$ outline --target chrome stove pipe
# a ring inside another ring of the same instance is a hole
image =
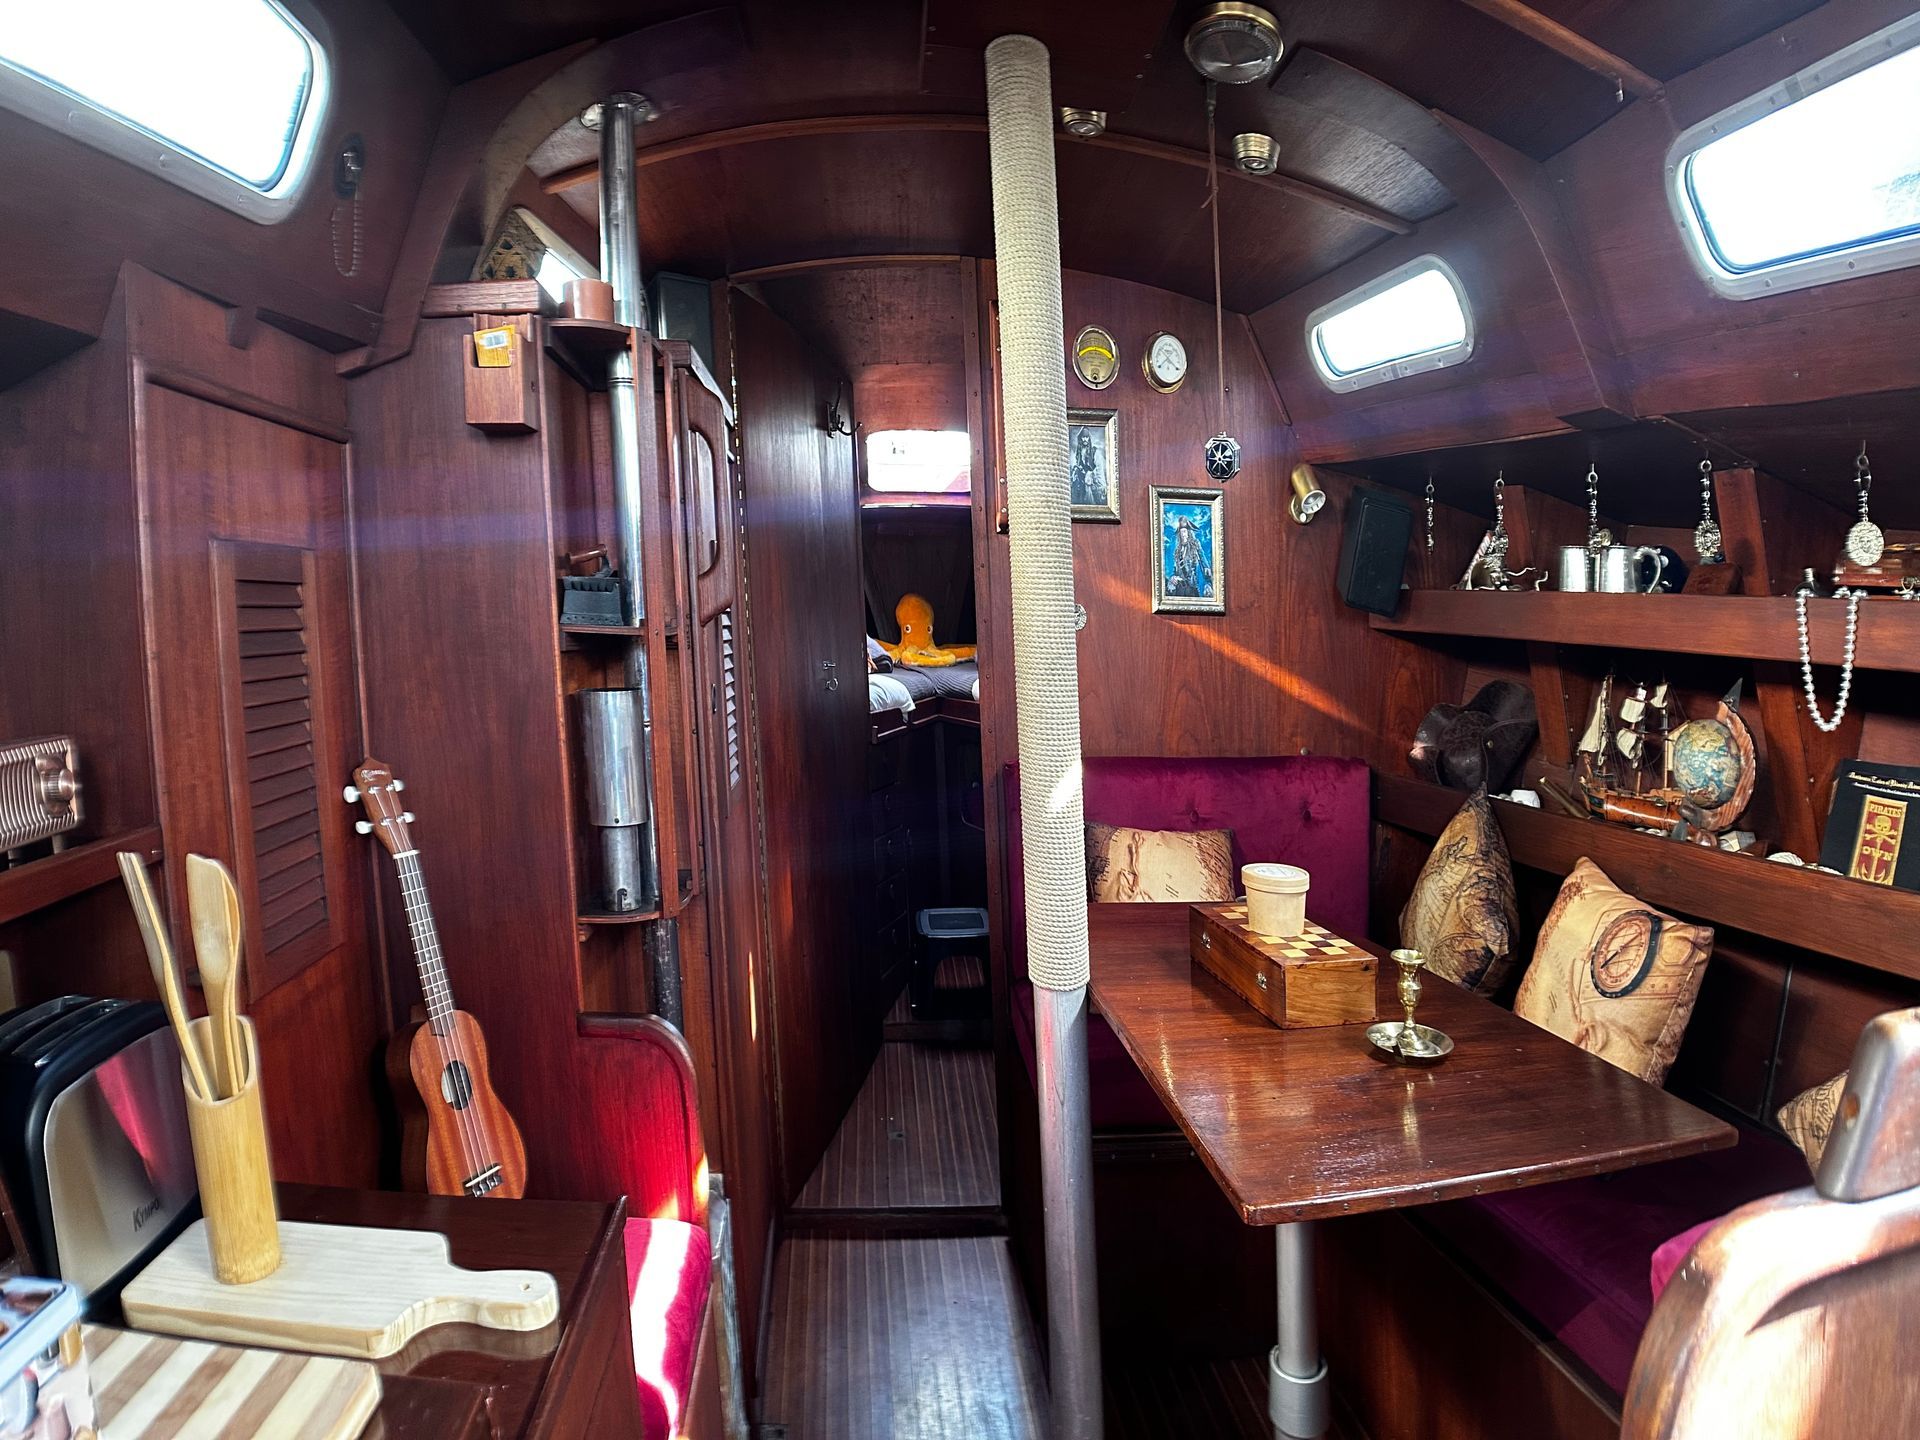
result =
[[[644,333],[648,325],[635,197],[634,127],[645,103],[638,95],[622,92],[609,96],[599,107],[601,274],[613,289],[615,320]],[[642,434],[636,366],[631,351],[616,350],[609,361],[610,447],[616,538],[624,587],[625,622],[638,626],[645,622],[644,545],[641,446],[652,439]],[[652,723],[647,653],[643,638],[632,641],[625,658],[625,683],[635,692],[639,715],[636,763],[643,778],[647,804],[644,833],[635,828],[603,830],[603,864],[607,894],[635,896],[634,910],[658,904],[663,896],[653,798]],[[682,1024],[681,979],[676,925],[663,920],[646,939],[655,1013],[678,1028]]]

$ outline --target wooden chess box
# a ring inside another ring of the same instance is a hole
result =
[[[1192,958],[1270,1022],[1284,1029],[1368,1023],[1376,1018],[1377,959],[1373,954],[1309,921],[1298,936],[1282,938],[1259,935],[1248,928],[1245,901],[1193,905],[1190,909],[1190,950]]]

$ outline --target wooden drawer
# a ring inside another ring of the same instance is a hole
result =
[[[874,880],[879,884],[907,874],[912,850],[910,833],[904,829],[896,829],[878,836],[873,845]]]
[[[895,739],[870,746],[868,750],[868,780],[870,790],[877,791],[897,783],[903,773],[906,744],[903,739]]]
[[[872,791],[869,798],[869,816],[871,832],[877,836],[906,826],[909,818],[908,787],[897,783]]]
[[[867,974],[874,976],[883,976],[905,962],[909,957],[912,928],[912,918],[903,914],[876,929],[868,938],[866,947],[868,956]]]
[[[873,914],[876,925],[885,925],[906,914],[908,907],[908,887],[905,875],[898,875],[876,884]]]

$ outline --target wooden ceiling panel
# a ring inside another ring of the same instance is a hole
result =
[[[1646,0],[1527,0],[1532,9],[1666,82],[1713,58],[1750,41],[1816,8],[1822,0],[1696,0],[1689,4],[1650,3]]]
[[[1166,35],[1176,10],[1186,8],[1175,0],[1104,0],[1098,7],[1037,4],[1032,0],[926,0],[926,42],[961,51],[976,69],[984,64],[983,48],[996,37],[1017,33],[1029,35],[1046,45],[1052,59],[1052,87],[1056,103],[1117,113],[1127,108],[1145,73],[1147,65]]]
[[[867,367],[959,363],[963,296],[960,262],[895,264],[837,268],[760,281],[761,294],[771,308],[833,357],[848,375]]]

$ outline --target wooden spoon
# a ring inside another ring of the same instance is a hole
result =
[[[224,864],[207,857],[189,854],[186,861],[187,887],[198,969],[209,1012],[212,1061],[217,1099],[232,1098],[242,1086],[236,1000],[240,939],[238,894]]]
[[[129,893],[159,994],[174,1030],[190,1081],[202,1099],[214,1098],[200,1049],[191,1033],[181,980],[149,881],[146,868],[140,856],[131,852],[118,852],[117,859],[123,881]]]

